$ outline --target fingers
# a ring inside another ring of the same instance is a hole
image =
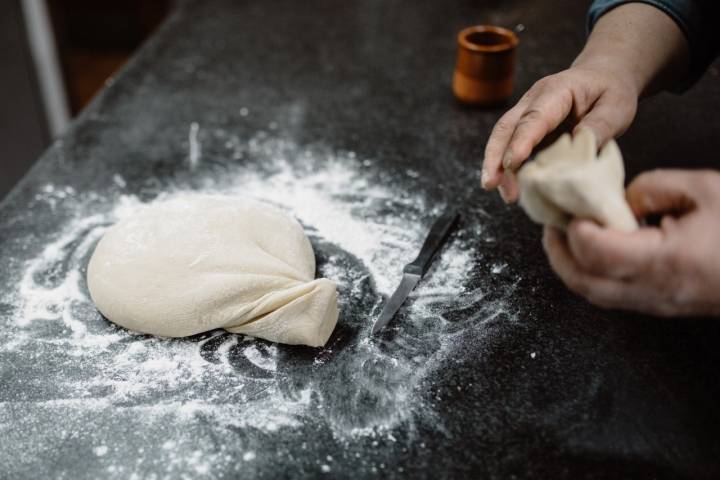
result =
[[[570,114],[573,104],[573,94],[559,82],[543,79],[535,84],[514,107],[501,117],[494,127],[485,149],[485,157],[483,161],[482,186],[487,190],[498,187],[502,181],[503,170],[516,170],[529,156],[532,150],[546,135],[554,130]]]
[[[511,171],[505,171],[502,176],[501,184],[498,186],[498,190],[502,198],[505,203],[514,203],[518,198],[519,194],[519,190],[515,173]]]
[[[626,299],[633,298],[633,291],[627,284],[620,280],[601,277],[586,273],[576,261],[573,256],[564,234],[554,227],[544,227],[543,244],[552,268],[570,289],[588,299],[591,303],[608,308],[622,306]]]
[[[485,149],[485,156],[483,161],[481,182],[484,189],[489,190],[498,187],[502,180],[503,169],[502,166],[502,158],[512,135],[518,120],[524,111],[524,102],[522,99],[517,105],[503,115],[494,127],[491,134]]]
[[[519,118],[504,154],[502,162],[504,170],[516,170],[530,155],[534,147],[538,145],[546,135],[555,130],[571,112],[573,105],[573,97],[571,91],[561,85],[554,84],[543,89],[528,105]]]
[[[625,192],[629,204],[635,215],[639,218],[656,213],[684,212],[693,209],[696,203],[695,199],[698,191],[697,172],[677,170],[654,170],[641,174],[632,181]]]
[[[678,288],[673,275],[668,276],[667,271],[662,269],[651,271],[633,278],[614,278],[587,271],[572,251],[571,240],[556,228],[546,226],[543,237],[543,244],[552,267],[568,288],[581,295],[594,304],[606,308],[617,308],[635,310],[662,316],[675,315],[683,311],[677,297]],[[651,262],[657,264],[667,264],[667,260],[659,256]]]
[[[642,228],[634,232],[629,233],[601,227],[593,222],[585,220],[575,220],[570,223],[567,232],[567,244],[570,252],[579,268],[588,273],[608,278],[621,279],[633,278],[646,272],[651,268],[654,260],[658,257],[663,241],[663,234],[661,230],[656,228]]]
[[[594,133],[597,140],[598,147],[602,147],[606,142],[620,135],[625,132],[629,125],[629,119],[634,118],[634,110],[636,108],[634,104],[628,105],[622,99],[616,98],[607,94],[600,97],[593,107],[582,119],[575,128],[575,133],[580,129],[584,128],[588,129]],[[629,108],[634,109],[630,112],[626,111]]]
[[[590,128],[602,146],[611,138],[624,132],[634,116],[637,101],[626,98],[628,94],[623,86],[606,77],[600,72],[578,68],[572,69],[547,77],[537,82],[513,108],[503,115],[494,127],[485,149],[485,157],[483,161],[482,185],[487,191],[503,185],[501,196],[512,199],[512,181],[503,178],[504,171],[516,171],[546,136],[554,131],[572,114],[582,119],[577,128]]]

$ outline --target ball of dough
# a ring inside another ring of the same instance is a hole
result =
[[[315,259],[311,244],[298,221],[270,206],[243,198],[201,195],[190,195],[149,205],[140,212],[111,227],[99,242],[89,262],[87,276],[89,291],[99,311],[111,321],[128,329],[167,337],[183,337],[219,328],[282,343],[324,346],[335,326],[338,317],[336,285],[328,279],[315,279]]]
[[[535,160],[525,165],[518,174],[519,204],[535,222],[564,228],[573,217],[593,220],[602,225],[624,231],[632,231],[638,228],[637,222],[625,198],[624,187],[624,167],[621,153],[615,141],[611,139],[598,154],[595,136],[589,129],[581,129],[574,138],[567,134],[562,135],[556,142],[536,156]]]

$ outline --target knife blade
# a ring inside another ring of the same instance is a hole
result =
[[[402,280],[397,288],[385,305],[379,317],[373,326],[371,334],[376,334],[391,320],[402,305],[410,293],[416,286],[428,270],[436,254],[447,239],[452,229],[459,219],[459,213],[454,209],[450,209],[434,222],[416,259],[404,266]]]

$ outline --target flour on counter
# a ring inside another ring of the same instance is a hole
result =
[[[401,193],[391,178],[383,177],[372,160],[357,158],[356,153],[332,153],[318,146],[302,147],[290,140],[259,135],[244,142],[226,132],[215,132],[214,138],[228,149],[228,158],[245,158],[248,164],[223,166],[219,172],[199,163],[198,125],[193,123],[190,130],[190,161],[198,173],[188,182],[177,181],[157,197],[163,200],[190,191],[249,196],[273,204],[296,216],[306,229],[318,257],[318,273],[338,283],[341,312],[337,330],[325,348],[309,351],[216,331],[185,339],[165,339],[129,332],[106,321],[96,312],[87,292],[85,269],[95,244],[110,225],[144,205],[137,197],[120,192],[133,189],[130,181],[115,174],[113,181],[122,191],[107,197],[97,192],[79,193],[69,187],[48,184],[34,200],[73,214],[61,231],[47,232],[47,246],[18,268],[18,290],[1,294],[0,300],[12,306],[8,335],[0,347],[2,356],[19,352],[52,359],[55,367],[45,375],[52,391],[39,390],[36,400],[26,403],[0,402],[0,435],[10,428],[41,428],[16,421],[18,407],[27,410],[24,419],[64,418],[64,429],[89,437],[94,455],[108,462],[116,475],[132,476],[133,464],[123,464],[123,454],[147,460],[156,456],[168,459],[168,472],[191,470],[204,476],[213,463],[237,462],[238,458],[214,447],[221,432],[246,432],[248,445],[239,445],[243,462],[261,461],[261,439],[281,430],[286,437],[308,425],[328,431],[340,443],[363,437],[375,443],[404,441],[393,430],[403,426],[412,435],[416,419],[433,417],[433,400],[426,392],[434,371],[445,361],[458,355],[459,340],[467,335],[482,336],[482,322],[512,312],[502,298],[486,301],[488,283],[470,282],[477,263],[482,224],[470,218],[444,249],[425,278],[387,329],[393,338],[369,337],[370,329],[384,301],[400,281],[403,266],[415,257],[433,219],[440,214],[443,205],[430,205],[419,189]],[[114,440],[101,432],[87,432],[86,423],[102,414],[137,429],[127,434],[136,444]],[[0,454],[0,463],[8,456],[38,455],[43,445],[23,451],[11,447]],[[477,306],[475,314],[459,322],[452,313]],[[211,425],[214,437],[194,436],[188,432]],[[45,441],[51,444],[62,442],[62,432],[49,431]],[[330,473],[329,459],[323,459],[318,471]],[[182,445],[191,445],[203,455],[187,454]],[[504,270],[493,265],[493,274]]]
[[[189,162],[189,166],[191,170],[195,170],[197,168],[201,158],[201,145],[198,139],[199,128],[199,124],[196,122],[192,122],[190,126],[188,137],[188,148],[189,152],[188,156]]]
[[[104,445],[100,445],[102,446],[94,447],[93,451],[96,456],[101,457],[108,453],[108,447]]]

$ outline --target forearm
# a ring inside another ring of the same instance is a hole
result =
[[[600,18],[593,29],[584,49],[576,59],[572,66],[601,68],[626,79],[638,96],[649,94],[674,84],[686,76],[689,68],[689,47],[684,34],[673,20],[663,12],[652,6],[640,3],[628,3],[611,10]]]

